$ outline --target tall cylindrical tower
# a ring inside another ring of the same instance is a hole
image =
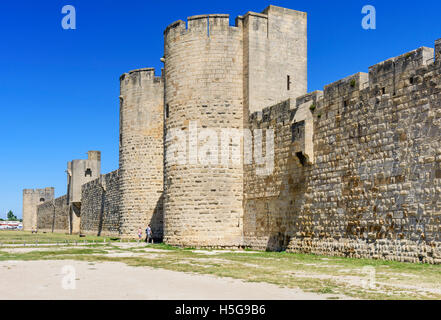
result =
[[[147,225],[151,224],[154,238],[158,239],[163,237],[163,214],[162,210],[163,196],[163,116],[164,84],[161,77],[155,77],[155,71],[152,67],[124,73],[120,78],[120,190],[121,236],[128,238],[135,237],[139,227],[145,229]]]
[[[233,157],[233,150],[241,150],[241,138],[228,140],[226,150],[222,140],[223,134],[240,134],[243,129],[243,33],[241,24],[235,27],[229,26],[229,15],[204,15],[188,17],[188,29],[183,21],[178,21],[170,25],[165,32],[165,125],[167,137],[165,144],[165,169],[164,238],[167,243],[174,245],[205,247],[236,247],[242,244],[243,194],[243,167],[240,161],[241,156]],[[223,161],[226,152],[231,151],[227,162]]]

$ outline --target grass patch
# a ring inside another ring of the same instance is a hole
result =
[[[53,243],[60,242],[58,243],[69,242],[71,243],[76,241],[79,243],[94,241],[97,242],[111,241],[109,237],[102,237],[87,235],[85,237],[81,237],[78,235],[74,235],[58,233],[46,233],[40,232],[36,234],[28,231],[20,231],[2,230],[0,233],[0,243],[5,244],[19,244],[25,242],[30,244],[38,242],[39,243]]]

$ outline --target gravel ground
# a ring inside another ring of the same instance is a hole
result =
[[[145,267],[132,267],[125,264],[116,262],[94,263],[78,261],[1,261],[0,266],[0,299],[46,299],[138,299],[153,300],[157,299],[210,300],[218,299],[247,300],[271,299],[294,300],[326,299],[330,296],[304,292],[297,289],[280,288],[274,285],[262,283],[249,283],[234,279],[213,277],[209,275],[197,275]]]

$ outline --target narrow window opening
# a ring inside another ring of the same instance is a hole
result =
[[[166,118],[169,118],[169,106],[170,105],[166,104],[165,112],[166,114]]]
[[[92,171],[89,167],[85,172],[85,177],[90,176],[88,177],[92,177]]]
[[[209,17],[207,17],[207,36],[210,37],[210,24]]]
[[[290,86],[291,82],[290,79],[290,75],[287,75],[287,90],[290,91]]]
[[[411,77],[409,80],[410,84],[413,85],[414,83],[414,77]]]
[[[298,158],[302,166],[305,166],[307,162],[307,160],[305,156],[304,156],[302,152],[297,152],[296,155]]]
[[[386,89],[384,86],[381,91],[383,95],[386,94]]]

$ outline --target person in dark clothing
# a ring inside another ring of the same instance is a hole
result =
[[[151,227],[151,225],[149,224],[145,231],[146,231],[146,238],[145,242],[150,243],[150,240],[153,244],[152,232]]]

